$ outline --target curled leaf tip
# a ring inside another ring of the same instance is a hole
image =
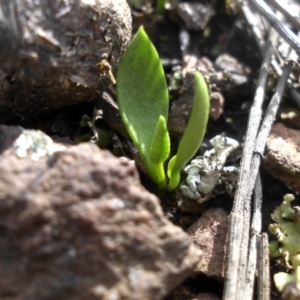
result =
[[[189,160],[193,157],[199,148],[203,140],[205,133],[209,115],[210,101],[208,87],[202,74],[196,71],[195,73],[194,94],[194,100],[192,110],[192,112],[185,131],[181,140],[179,144],[178,151],[170,167],[168,165],[168,173],[170,180],[169,189],[176,189],[175,180],[172,180],[172,177],[176,178],[177,185],[179,184],[180,178],[180,172],[184,167]]]

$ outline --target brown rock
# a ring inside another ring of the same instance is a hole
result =
[[[295,129],[291,129],[287,127],[282,123],[278,123],[273,126],[272,131],[268,139],[266,152],[263,161],[263,165],[269,174],[283,182],[286,186],[296,193],[300,193],[300,134],[299,130]]]
[[[199,258],[198,253],[191,243],[189,237],[178,227],[166,220],[156,197],[145,190],[141,185],[134,165],[129,160],[116,158],[107,151],[102,151],[92,144],[82,144],[54,154],[40,157],[38,161],[32,161],[29,155],[22,159],[15,155],[12,147],[3,148],[0,157],[0,288],[0,299],[20,300],[67,299],[77,300],[110,299],[161,299],[191,274]],[[0,130],[0,139],[4,140],[10,129],[6,127]]]
[[[213,121],[217,121],[221,116],[223,114],[223,110],[225,102],[224,96],[219,92],[215,92],[211,93],[210,99],[211,99],[210,105],[211,103],[210,110],[210,116]]]
[[[2,1],[0,7],[0,72],[1,76],[0,83],[0,121],[11,119],[27,119],[35,115],[41,114],[46,110],[51,110],[96,99],[107,84],[107,72],[110,64],[115,73],[120,59],[131,37],[131,14],[126,0],[71,0],[67,1],[55,0],[16,0],[12,1]],[[102,64],[98,65],[101,60]]]
[[[228,217],[225,211],[220,208],[210,208],[204,212],[201,218],[191,225],[188,231],[195,245],[201,252],[201,257],[195,269],[195,273],[205,274],[206,276],[215,278],[221,281],[224,277],[225,249],[225,244],[228,227]]]
[[[197,70],[203,74],[209,87],[210,93],[210,118],[214,121],[218,120],[222,114],[225,101],[221,90],[225,88],[227,79],[225,79],[222,73],[218,73],[214,70],[212,62],[206,57],[199,58],[197,55],[192,54],[184,55],[184,63],[182,72],[183,76],[183,84],[180,90],[180,96],[171,102],[171,107],[168,122],[168,130],[173,135],[178,135],[182,136],[188,123],[192,110],[194,98],[194,71]]]

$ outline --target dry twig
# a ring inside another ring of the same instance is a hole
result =
[[[229,232],[227,250],[227,257],[225,277],[225,285],[223,297],[224,300],[240,299],[241,296],[238,292],[238,284],[240,280],[245,281],[248,243],[247,236],[247,231],[249,235],[250,205],[250,201],[252,190],[249,192],[248,184],[253,174],[251,174],[251,162],[254,149],[255,141],[261,118],[262,112],[261,108],[265,93],[265,89],[268,75],[268,71],[271,61],[273,49],[272,40],[273,36],[270,35],[270,39],[267,43],[266,51],[263,63],[261,69],[253,105],[251,109],[248,124],[247,133],[241,165],[241,170],[234,201],[234,206],[230,217]],[[243,283],[240,283],[241,290],[243,293]],[[244,273],[243,279],[241,279],[240,273]],[[246,243],[242,244],[243,235]],[[245,266],[241,271],[240,266]],[[242,253],[244,257],[240,257]]]
[[[244,297],[244,300],[251,300],[253,297],[254,290],[255,272],[257,267],[257,263],[258,257],[257,257],[259,241],[260,239],[262,220],[262,189],[260,175],[258,174],[255,187],[254,194],[254,203],[253,214],[250,232],[250,239],[248,255],[248,262],[246,278]]]
[[[296,29],[300,31],[300,20],[291,14],[291,12],[284,2],[282,1],[278,2],[278,0],[268,0],[268,2],[282,13],[289,21],[295,28]]]
[[[280,34],[291,46],[297,53],[300,57],[300,41],[298,37],[280,20],[277,17],[271,9],[264,1],[260,0],[249,0],[249,3],[265,17],[270,23],[273,28],[280,33]]]
[[[265,19],[255,12],[250,8],[248,3],[245,3],[242,8],[242,10],[252,32],[258,46],[260,52],[263,57],[265,44],[264,41],[264,37],[265,33],[270,27],[268,23],[266,23]],[[273,58],[271,63],[274,71],[279,77],[282,73],[282,69],[279,62],[283,62],[287,59],[292,59],[296,60],[296,56],[294,52],[295,51],[291,51],[289,57],[281,57],[280,52],[276,51]],[[287,86],[289,95],[296,105],[300,108],[300,95],[293,85],[289,79]],[[278,41],[274,41],[273,45],[277,45]],[[282,7],[278,10],[288,10]],[[292,18],[296,20],[295,22],[300,22],[299,19]],[[278,6],[282,5],[277,2],[276,1],[276,5]],[[269,2],[275,2],[275,0],[269,0]],[[276,60],[275,55],[277,58]],[[278,37],[279,39],[279,34]]]
[[[225,279],[225,285],[223,299],[240,299],[244,296],[244,292],[246,277],[246,267],[248,263],[248,258],[247,253],[249,241],[249,223],[251,211],[250,210],[250,200],[258,172],[259,167],[268,136],[282,98],[285,87],[293,65],[288,62],[285,67],[277,85],[275,93],[269,105],[263,122],[255,143],[255,149],[249,142],[249,134],[247,134],[246,142],[244,150],[244,156],[242,162],[239,184],[235,197],[233,210],[230,217],[228,242],[227,249],[227,255]],[[250,167],[248,159],[253,155]]]
[[[256,243],[260,225],[257,219],[260,215],[259,210],[262,206],[257,205],[255,215],[252,222],[252,238],[250,244],[250,252],[248,252],[249,244],[249,231],[251,212],[251,197],[257,176],[260,163],[266,143],[269,134],[292,69],[294,63],[288,62],[282,70],[274,59],[272,61],[272,54],[275,48],[277,38],[273,30],[271,30],[269,41],[263,45],[263,36],[256,28],[255,32],[257,41],[262,53],[264,52],[264,61],[262,65],[253,105],[250,112],[243,156],[241,164],[240,178],[239,179],[235,196],[233,209],[230,217],[227,248],[227,254],[223,300],[231,300],[245,298],[245,293],[251,299],[253,292],[253,279],[254,275],[252,269],[256,255],[253,249]],[[265,3],[260,0],[248,0],[258,11],[264,15],[271,24],[295,50],[299,55],[300,51],[300,44],[298,38],[285,26],[280,22],[272,11]],[[270,103],[260,130],[258,130],[262,113],[261,107],[265,92],[269,66],[271,62],[280,76],[275,93]],[[243,10],[246,17],[253,13],[245,3]],[[264,290],[260,299],[269,299],[268,293],[264,284]]]
[[[257,293],[258,295],[257,299],[260,300],[269,300],[270,298],[270,275],[269,254],[269,247],[268,235],[265,233],[263,233],[260,239],[259,244],[259,249],[258,268],[258,272],[260,275],[258,278],[258,289]]]

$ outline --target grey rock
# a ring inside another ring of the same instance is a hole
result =
[[[234,57],[228,54],[222,54],[216,59],[215,63],[215,67],[216,69],[226,73],[230,74],[230,80],[233,87],[240,86],[247,83],[248,81],[248,75],[249,71],[245,65],[240,62]]]
[[[211,4],[194,3],[182,2],[184,3],[179,3],[178,8],[178,13],[179,15],[185,23],[185,25],[188,29],[193,30],[204,30],[210,20],[215,13],[215,12]]]

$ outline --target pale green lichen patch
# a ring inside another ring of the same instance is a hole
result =
[[[291,202],[296,198],[291,194],[286,194],[282,203],[274,212],[271,216],[276,223],[269,225],[269,230],[271,234],[276,235],[277,241],[271,242],[269,248],[271,256],[276,259],[289,271],[285,272],[280,272],[274,275],[275,284],[278,290],[282,291],[287,288],[288,285],[293,284],[294,289],[300,294],[300,207],[291,207]],[[286,299],[292,299],[291,297]]]
[[[17,157],[22,158],[29,157],[33,161],[37,161],[41,158],[46,156],[50,156],[54,153],[58,151],[62,151],[66,149],[66,147],[62,145],[54,143],[51,138],[41,131],[37,130],[26,130],[21,127],[22,132],[20,136],[16,139],[13,145],[14,152]]]

